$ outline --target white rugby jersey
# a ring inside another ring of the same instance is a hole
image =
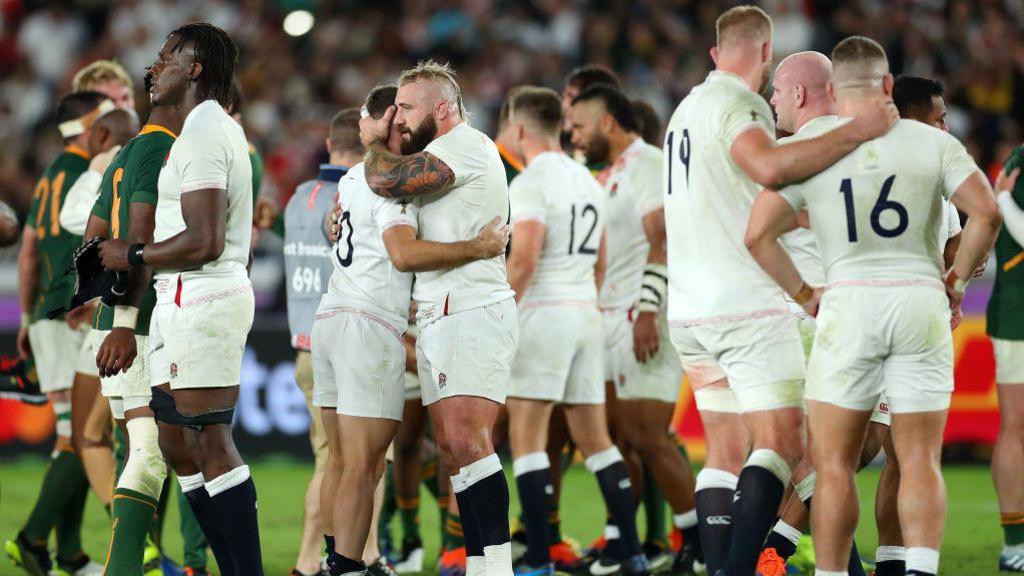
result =
[[[446,193],[419,198],[419,237],[424,240],[439,242],[455,242],[475,239],[485,225],[496,216],[507,222],[509,215],[509,199],[506,175],[496,146],[486,135],[463,122],[430,143],[425,149],[445,163],[455,174],[454,188]],[[488,305],[513,297],[514,293],[508,284],[504,254],[490,259],[478,260],[455,268],[417,273],[413,296],[418,305],[418,320],[422,326],[441,316]]]
[[[828,284],[855,282],[940,282],[943,267],[941,234],[949,216],[943,204],[966,179],[979,169],[962,144],[946,132],[914,120],[900,120],[887,135],[863,144],[828,169],[801,183],[784,188],[780,193],[797,210],[807,208],[825,269]],[[832,122],[834,128],[845,120],[837,119]]]
[[[248,143],[241,126],[231,118],[218,102],[211,99],[198,104],[186,117],[181,132],[173,144],[158,179],[158,201],[155,214],[154,240],[160,242],[185,230],[181,209],[181,196],[197,190],[213,188],[227,189],[227,203],[224,250],[219,257],[196,270],[182,271],[157,270],[157,275],[184,272],[185,277],[208,276],[211,280],[222,276],[232,278],[232,282],[247,277],[246,269],[250,253],[253,206],[251,167]]]
[[[666,166],[665,210],[668,250],[669,290],[668,320],[675,322],[699,322],[722,318],[740,319],[761,313],[786,312],[782,290],[758,265],[746,248],[744,238],[753,201],[761,188],[735,164],[730,151],[735,138],[749,129],[758,129],[774,135],[773,115],[767,102],[736,75],[720,71],[714,71],[679,104],[668,123],[665,144]]]
[[[342,209],[338,240],[332,250],[333,272],[317,313],[317,315],[342,308],[348,308],[376,315],[402,333],[407,329],[413,274],[396,271],[384,244],[381,234],[392,226],[403,225],[417,228],[417,209],[414,202],[389,199],[375,195],[367,184],[362,162],[348,170],[338,183],[339,203]]]
[[[663,207],[662,176],[663,161],[660,150],[637,137],[610,166],[597,175],[604,188],[606,217],[605,221],[607,242],[606,271],[599,298],[600,307],[605,310],[627,310],[639,301],[643,280],[643,273],[650,248],[643,226],[643,218],[651,212]]]
[[[571,301],[596,302],[597,296],[594,273],[602,233],[604,229],[604,192],[588,169],[560,151],[542,153],[534,158],[509,186],[512,221],[536,221],[545,224],[545,235],[542,250],[530,285],[520,301],[521,305],[526,303]]]

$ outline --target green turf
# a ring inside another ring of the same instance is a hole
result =
[[[982,576],[998,573],[994,568],[1001,541],[997,507],[987,468],[976,467],[948,467],[945,472],[950,497],[949,514],[942,560],[942,574]],[[312,469],[310,464],[281,461],[265,461],[252,467],[260,498],[259,508],[264,559],[267,576],[285,576],[295,561],[301,523],[303,494]],[[42,460],[26,460],[0,464],[0,536],[6,538],[14,535],[34,502],[44,468]],[[576,465],[567,473],[563,503],[563,525],[566,534],[585,544],[597,536],[603,525],[604,514],[595,480],[581,467]],[[88,553],[100,561],[104,558],[109,536],[109,520],[93,497],[89,504],[83,536]],[[871,557],[876,543],[871,504],[878,470],[866,470],[859,478],[863,517],[858,533],[859,548]],[[438,544],[437,511],[430,496],[424,490],[421,523],[429,560],[435,558]],[[165,528],[165,547],[172,557],[181,558],[181,539],[177,530],[177,508],[172,503]],[[19,574],[6,559],[0,559],[0,576]],[[513,513],[518,507],[515,496],[515,482],[509,482],[513,495]]]

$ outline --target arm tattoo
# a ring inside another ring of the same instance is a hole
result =
[[[454,183],[455,176],[450,167],[438,158],[427,152],[421,152],[407,156],[400,156],[390,153],[381,142],[376,142],[368,147],[364,165],[367,181],[373,192],[380,196],[390,198],[407,198],[448,191]]]

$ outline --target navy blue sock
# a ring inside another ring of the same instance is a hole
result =
[[[479,527],[475,516],[472,509],[472,504],[466,489],[455,493],[459,509],[459,515],[462,525],[467,557],[483,557],[483,546]]]
[[[509,543],[511,539],[509,529],[509,511],[510,497],[507,482],[503,472],[499,470],[467,487],[464,493],[470,502],[470,506],[479,531],[481,550],[489,546],[493,546]],[[544,518],[545,526],[542,535],[546,541],[546,514]]]
[[[241,575],[263,576],[263,570],[259,534],[256,489],[250,476],[241,483],[231,487],[211,497],[224,538],[229,545],[236,574]]]
[[[754,573],[759,556],[774,521],[785,490],[785,485],[778,477],[766,468],[747,465],[741,472],[736,489],[732,521],[735,528],[732,532],[728,554],[729,558],[724,569],[728,575],[748,575]]]
[[[203,486],[184,492],[184,494],[212,550],[222,576],[236,576],[229,548],[224,538],[217,515],[214,509],[212,500]]]
[[[522,517],[526,528],[527,550],[524,557],[526,564],[535,567],[545,565],[550,562],[548,528],[548,516],[551,506],[551,495],[553,491],[551,481],[551,469],[549,467],[516,475],[516,480],[522,511]]]
[[[612,523],[619,528],[621,551],[618,555],[614,555],[618,550],[613,547],[609,540],[609,555],[617,559],[626,559],[641,553],[642,549],[638,535],[636,524],[636,499],[634,495],[625,463],[620,459],[594,472],[607,507],[612,517]]]
[[[330,576],[339,576],[350,573],[366,572],[367,568],[364,562],[351,559],[339,554],[334,553],[332,557],[332,561],[329,572]]]
[[[705,488],[695,492],[695,499],[696,509],[698,513],[700,537],[709,574],[713,574],[724,566],[728,558],[732,529],[732,514],[734,490],[727,488]]]
[[[875,576],[906,576],[905,560],[887,560],[885,561],[876,562],[875,572]]]
[[[773,530],[769,534],[764,544],[764,548],[774,548],[780,557],[787,560],[796,553],[797,545],[784,536]]]

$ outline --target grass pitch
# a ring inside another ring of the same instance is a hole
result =
[[[949,466],[944,470],[949,496],[949,512],[942,554],[942,575],[983,576],[998,574],[996,565],[1002,537],[994,491],[985,466]],[[266,576],[287,576],[294,562],[301,528],[303,496],[313,465],[291,461],[267,460],[250,464],[259,494],[261,535]],[[603,526],[605,512],[596,483],[582,466],[573,466],[566,474],[561,505],[564,533],[584,545],[597,537]],[[0,538],[10,538],[15,534],[34,504],[45,468],[44,460],[27,459],[0,463]],[[879,469],[867,469],[858,476],[862,516],[857,535],[860,551],[872,558],[876,542],[872,503]],[[83,531],[86,552],[102,563],[109,543],[109,520],[94,497],[89,499]],[[421,530],[427,551],[427,563],[432,574],[439,543],[438,512],[433,500],[424,489],[421,501]],[[172,558],[181,559],[181,539],[177,527],[177,505],[171,500],[164,529],[164,549]],[[21,573],[5,558],[0,558],[0,576],[15,576]],[[519,509],[514,484],[510,479],[513,514]],[[401,541],[400,522],[393,523],[397,543]]]

